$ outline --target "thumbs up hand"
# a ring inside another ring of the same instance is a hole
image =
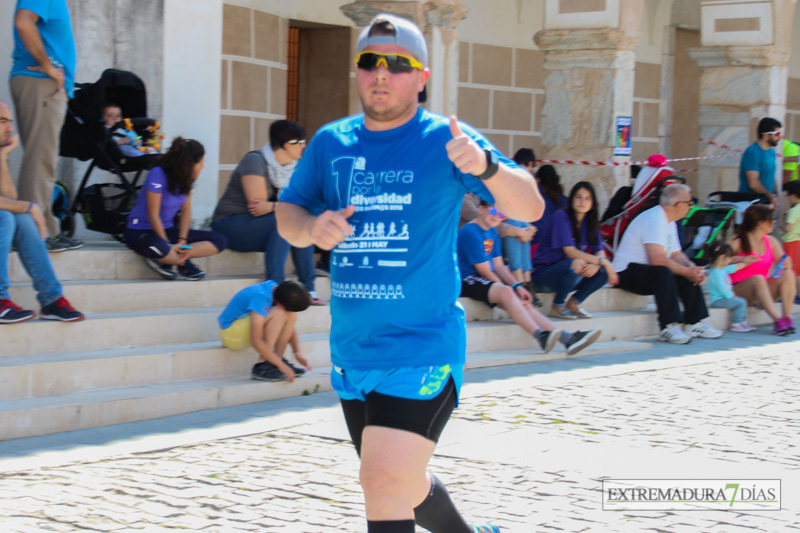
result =
[[[461,172],[472,174],[478,176],[487,170],[487,163],[486,156],[483,149],[470,137],[463,133],[459,125],[456,116],[450,117],[450,130],[453,137],[446,145],[448,157]]]
[[[322,249],[329,250],[345,240],[353,231],[347,220],[355,211],[355,205],[349,205],[347,208],[337,211],[326,210],[314,220],[310,233],[313,242]]]

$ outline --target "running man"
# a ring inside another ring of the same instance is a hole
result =
[[[279,233],[295,246],[315,245],[332,250],[331,355],[334,368],[332,382],[339,395],[351,437],[361,459],[360,480],[365,493],[368,533],[412,533],[416,524],[435,533],[498,532],[496,526],[471,526],[458,512],[441,480],[426,472],[438,438],[458,400],[466,348],[465,311],[457,304],[460,288],[456,257],[456,230],[462,199],[467,189],[516,219],[530,221],[540,217],[544,206],[531,174],[500,154],[485,138],[467,125],[420,109],[428,76],[426,43],[418,27],[401,17],[381,13],[362,31],[356,46],[357,88],[365,114],[340,120],[317,131],[280,201],[277,211]],[[403,228],[404,239],[389,239],[376,233],[360,239],[352,229],[381,224]],[[350,290],[362,284],[371,290]],[[380,287],[395,287],[391,295]]]

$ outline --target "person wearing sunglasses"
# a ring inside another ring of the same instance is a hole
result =
[[[756,193],[763,194],[771,198],[774,209],[778,207],[778,197],[776,193],[776,153],[774,149],[781,141],[781,122],[771,117],[765,117],[760,120],[757,129],[758,140],[748,147],[743,153],[740,164],[739,179],[739,192]]]
[[[701,287],[706,278],[703,267],[697,266],[682,250],[676,222],[687,217],[693,203],[690,189],[686,184],[675,183],[667,186],[661,192],[658,205],[637,216],[624,232],[612,263],[613,269],[618,273],[618,288],[640,295],[654,295],[660,331],[659,340],[675,344],[687,344],[694,338],[716,339],[723,334],[706,321],[709,315]],[[683,302],[683,312],[679,304]]]
[[[567,332],[560,329],[540,312],[532,306],[532,296],[514,276],[504,262],[500,249],[500,238],[496,228],[507,216],[483,200],[479,207],[479,215],[472,221],[464,225],[458,232],[457,246],[459,269],[461,276],[461,296],[484,302],[492,307],[498,306],[507,312],[512,320],[534,338],[545,353],[550,352],[560,340],[569,355],[574,355],[596,341],[601,336],[601,330]]]
[[[430,75],[425,39],[417,25],[397,15],[379,14],[362,30],[355,47],[355,82],[364,113],[326,125],[316,133],[277,206],[278,226],[281,234],[296,246],[316,245],[331,250],[331,332],[332,386],[338,392],[352,441],[361,458],[360,479],[365,496],[368,533],[412,533],[417,525],[435,533],[497,532],[494,526],[472,526],[460,515],[442,482],[426,470],[438,439],[458,400],[466,349],[466,323],[463,309],[458,304],[459,286],[456,256],[456,226],[464,193],[470,191],[515,219],[529,221],[540,217],[544,205],[530,173],[503,156],[486,138],[468,125],[419,108]]]
[[[310,293],[312,305],[324,305],[315,292],[314,246],[293,247],[278,233],[275,212],[278,195],[288,185],[293,172],[306,147],[306,130],[299,124],[284,119],[271,123],[269,132],[270,142],[261,149],[247,153],[232,173],[225,191],[219,201],[212,217],[212,228],[227,237],[230,249],[239,252],[264,252],[265,278],[279,284],[285,280],[285,267],[290,251],[299,280]]]

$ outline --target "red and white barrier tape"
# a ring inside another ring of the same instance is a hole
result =
[[[733,151],[739,153],[743,153],[743,150],[735,148],[725,145],[717,143],[713,141],[701,138],[700,137],[699,141],[711,145],[719,147],[725,149]]]
[[[577,165],[600,166],[612,166],[617,167],[634,165],[647,165],[649,161],[632,161],[614,162],[592,161],[566,160],[557,160],[537,159],[537,162],[544,164],[564,164]],[[686,158],[667,159],[668,162],[675,162],[699,160],[716,159],[721,158],[734,157],[734,154],[727,154],[729,155],[709,156]]]
[[[743,150],[720,144],[710,140],[701,138],[698,140],[707,144],[725,149],[741,154],[745,152]],[[776,157],[781,158],[784,156],[776,151]]]

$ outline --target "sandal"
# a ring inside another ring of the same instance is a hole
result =
[[[318,306],[322,306],[326,305],[326,302],[323,301],[318,298],[312,298],[310,304],[311,305]]]

